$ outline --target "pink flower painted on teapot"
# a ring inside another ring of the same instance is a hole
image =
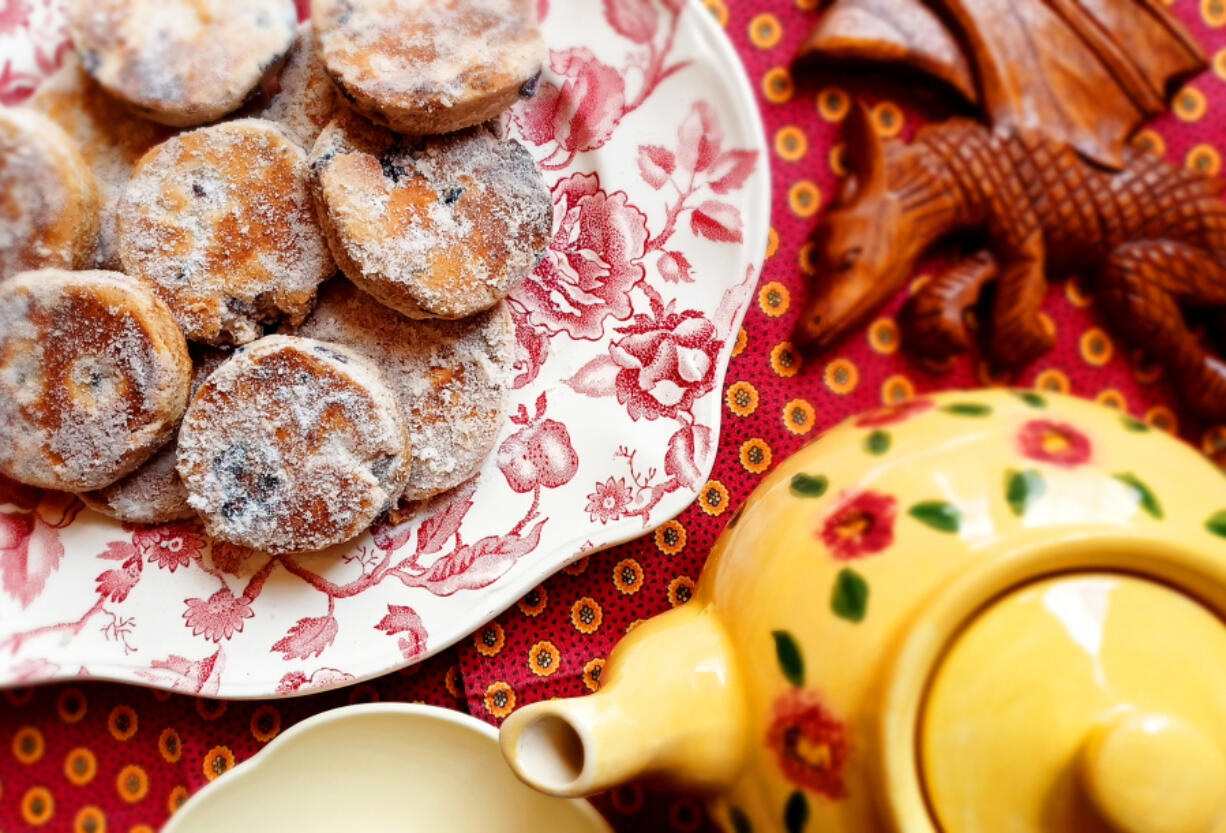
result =
[[[767,733],[766,743],[775,751],[781,769],[788,780],[799,786],[836,800],[845,797],[847,792],[842,772],[850,750],[850,740],[844,725],[833,716],[815,692],[797,689],[786,692],[775,701],[773,719]]]
[[[836,560],[846,561],[878,553],[890,546],[894,539],[894,524],[897,513],[897,502],[894,497],[870,491],[847,494],[826,518],[819,532],[819,536]]]
[[[1089,461],[1091,454],[1091,443],[1086,435],[1069,425],[1048,420],[1033,420],[1026,423],[1019,432],[1018,441],[1021,452],[1026,458],[1068,467],[1078,466]]]

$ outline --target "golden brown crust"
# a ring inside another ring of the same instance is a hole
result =
[[[196,513],[187,502],[188,495],[176,471],[176,444],[173,438],[137,469],[109,486],[96,490],[78,493],[78,497],[90,508],[102,514],[128,523],[143,524],[157,524],[195,517]]]
[[[336,271],[317,219],[304,152],[270,121],[247,119],[208,127],[177,136],[151,150],[138,165],[119,205],[120,254],[126,271],[151,281],[190,339],[212,344],[247,343],[261,336],[263,323],[278,321],[300,322],[310,310],[317,285]]]
[[[201,515],[212,536],[277,554],[320,549],[355,537],[402,494],[410,460],[407,430],[397,399],[374,364],[345,347],[309,339],[273,335],[241,349],[206,380],[187,410],[179,436],[178,471],[189,493],[189,502]]]
[[[530,154],[515,141],[499,139],[483,127],[421,140],[399,137],[351,112],[340,113],[320,136],[310,155],[315,194],[332,253],[346,275],[371,295],[409,317],[462,318],[493,306],[512,291],[538,264],[552,232],[552,202],[547,188]]]
[[[99,195],[94,177],[67,134],[51,120],[40,114],[24,108],[0,109],[0,278],[38,268],[74,268],[86,265],[97,239],[99,224]]]
[[[293,0],[70,0],[69,21],[74,44],[86,70],[113,95],[128,102],[141,115],[169,126],[186,127],[213,121],[239,108],[265,77],[278,68],[296,36],[297,16]]]
[[[341,277],[324,285],[315,311],[295,332],[300,335],[346,345],[377,363],[397,395],[405,415],[414,452],[404,500],[418,501],[455,487],[476,474],[494,446],[505,421],[514,372],[515,344],[512,320],[505,304],[460,321],[412,321],[383,305]]]
[[[532,0],[313,0],[311,10],[321,58],[342,96],[367,117],[394,130],[414,135],[432,135],[463,129],[496,117],[522,94],[530,94],[531,82],[540,72],[546,54]]]
[[[72,272],[50,269],[22,274],[0,283],[0,472],[20,481],[45,488],[75,491],[100,489],[135,469],[165,443],[186,406],[191,370],[186,343],[166,306],[147,288],[122,274],[102,272]]]
[[[78,495],[88,506],[101,513],[125,522],[144,524],[157,524],[197,516],[188,502],[188,493],[176,471],[177,451],[177,425],[175,435],[152,457],[134,471],[106,487]],[[195,393],[211,373],[230,355],[216,348],[198,347],[192,351],[193,369],[191,384],[191,396]]]

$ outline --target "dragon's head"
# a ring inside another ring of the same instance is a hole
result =
[[[918,260],[932,240],[930,192],[935,194],[937,182],[930,154],[921,146],[883,140],[873,127],[866,109],[855,105],[849,114],[845,135],[845,162],[848,172],[837,197],[814,232],[815,294],[798,324],[797,339],[807,350],[820,351],[860,324],[887,302],[910,277]]]

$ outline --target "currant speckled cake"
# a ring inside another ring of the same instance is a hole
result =
[[[279,321],[300,322],[311,310],[317,285],[336,271],[316,216],[304,151],[271,121],[244,118],[178,135],[151,150],[138,164],[120,202],[118,222],[120,254],[126,272],[149,280],[172,310],[188,338],[210,344],[243,344],[259,338],[266,324]]]
[[[374,364],[345,346],[277,334],[240,349],[207,378],[186,412],[179,437],[178,471],[189,494],[189,504],[200,514],[210,534],[223,540],[273,553],[289,553],[321,549],[354,538],[400,497],[408,477],[410,458],[408,430],[395,394]]]
[[[516,288],[540,262],[552,234],[552,199],[529,151],[513,140],[500,139],[483,126],[443,136],[419,138],[401,137],[348,111],[339,114],[318,138],[310,157],[320,218],[337,263],[350,279],[383,303],[412,318],[462,318],[492,307]]]
[[[461,321],[413,321],[382,305],[341,277],[324,285],[315,311],[295,332],[300,335],[346,345],[377,364],[399,398],[409,429],[413,455],[404,500],[421,500],[455,487],[476,474],[493,449],[506,418],[513,378],[516,346],[512,319],[505,303]]]
[[[416,135],[441,134],[476,125],[498,116],[519,97],[533,94],[547,52],[537,24],[535,0],[312,0],[311,12],[321,58],[342,96],[363,115],[398,132]]]
[[[111,272],[72,272],[52,269],[24,273],[0,282],[0,473],[25,483],[48,489],[82,491],[105,487],[143,463],[169,439],[187,403],[191,371],[186,342],[164,302],[136,280]]]
[[[277,70],[295,39],[298,15],[293,0],[71,0],[68,11],[71,36],[84,67],[110,94],[127,102],[139,115],[167,125],[183,127],[208,123],[238,109],[266,78]]]

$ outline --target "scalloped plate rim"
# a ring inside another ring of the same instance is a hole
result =
[[[355,685],[419,664],[451,648],[475,632],[477,628],[514,606],[518,599],[551,576],[583,558],[646,535],[681,514],[700,496],[702,485],[666,494],[645,524],[634,518],[623,518],[609,524],[600,542],[585,550],[582,546],[593,537],[590,528],[557,547],[532,553],[533,568],[518,569],[519,564],[493,584],[498,590],[498,601],[475,598],[463,618],[472,624],[440,637],[430,636],[426,650],[410,659],[384,664],[377,668],[342,679],[289,691],[271,690],[268,679],[223,679],[219,692],[199,695],[235,701],[280,699],[309,696]],[[718,64],[730,106],[739,111],[746,137],[754,141],[749,148],[758,152],[762,169],[749,182],[745,199],[747,229],[759,224],[759,233],[745,235],[737,250],[749,264],[745,275],[726,284],[726,290],[747,285],[745,296],[731,319],[729,334],[738,332],[752,303],[752,290],[761,276],[769,237],[772,195],[769,145],[762,116],[747,72],[731,41],[700,0],[688,0],[681,12],[680,26],[694,27]],[[713,390],[717,395],[704,396],[699,407],[711,434],[711,452],[701,468],[696,483],[705,484],[715,466],[723,418],[723,388],[736,340],[729,337],[718,354]],[[40,685],[83,679],[115,682],[162,690],[174,690],[172,686],[135,677],[134,670],[148,670],[148,666],[106,661],[90,662],[88,674],[67,672],[32,681],[0,682],[0,688]]]

